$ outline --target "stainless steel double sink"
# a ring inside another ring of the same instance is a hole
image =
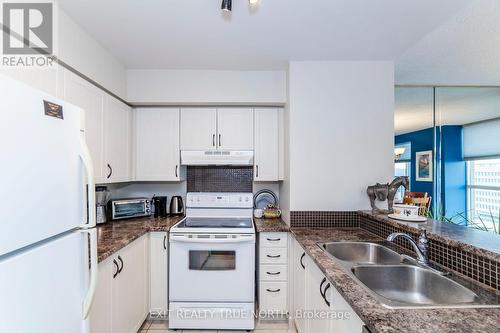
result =
[[[389,308],[434,308],[457,307],[500,307],[497,305],[483,304],[476,293],[445,276],[441,273],[428,267],[421,267],[413,258],[400,254],[385,246],[370,242],[354,242],[343,241],[337,242],[318,243],[319,247],[328,255],[339,263],[349,275],[356,280],[383,305]]]

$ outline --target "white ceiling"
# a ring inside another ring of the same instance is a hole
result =
[[[463,125],[495,118],[500,118],[500,88],[477,88],[453,87],[445,88],[441,87],[436,89],[436,125]],[[432,88],[412,88],[404,87],[395,89],[395,130],[396,134],[401,134],[432,127],[434,122],[433,115],[433,92]]]
[[[428,84],[451,85],[500,85],[500,69],[499,65],[500,53],[500,0],[475,0],[435,30],[413,46],[396,60],[396,82],[400,84]]]
[[[465,5],[477,0],[287,0],[262,0],[256,11],[249,8],[247,0],[233,0],[233,12],[229,15],[222,14],[219,0],[58,0],[65,12],[130,69],[285,69],[290,60],[392,60],[404,55],[407,50],[461,10]],[[402,58],[405,64],[420,60],[408,55]],[[407,64],[402,73],[406,76],[412,70]]]

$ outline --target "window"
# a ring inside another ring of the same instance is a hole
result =
[[[396,161],[395,164],[395,177],[402,176],[407,176],[409,179],[411,175],[411,163],[410,161],[406,161],[400,162]],[[404,191],[405,191],[404,187],[400,187],[397,192],[395,198],[400,199],[404,198]]]
[[[410,141],[405,143],[402,143],[395,145],[395,171],[394,173],[395,177],[402,176],[406,176],[411,180],[411,145]],[[395,198],[396,200],[404,198],[404,193],[405,189],[402,187],[400,187],[397,192]]]
[[[468,219],[481,226],[483,226],[490,230],[498,229],[500,221],[500,158],[498,159],[491,159],[471,160],[467,162],[467,203]]]

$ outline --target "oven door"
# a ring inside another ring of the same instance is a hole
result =
[[[254,302],[255,274],[255,235],[250,234],[246,235],[213,235],[201,234],[197,235],[175,234],[171,233],[170,238],[170,277],[169,281],[170,301],[175,302],[187,302],[191,301],[206,302]]]

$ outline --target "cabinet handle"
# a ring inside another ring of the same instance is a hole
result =
[[[108,162],[107,166],[109,170],[109,172],[107,176],[108,179],[111,177],[113,170],[110,164]]]
[[[175,168],[175,177],[178,177],[178,165],[176,165]]]
[[[116,278],[117,274],[118,276],[119,271],[119,267],[117,261],[114,259],[113,258],[113,262],[116,268],[116,272],[113,275],[113,279]]]
[[[278,258],[281,256],[279,255],[267,255],[267,257],[272,258]]]
[[[323,298],[327,306],[330,307],[330,303],[326,298],[326,293],[327,291],[330,287],[330,283],[328,283],[325,288],[323,295]]]
[[[300,265],[301,265],[304,270],[305,268],[305,266],[303,262],[303,258],[305,257],[305,251],[300,258]]]
[[[222,137],[220,133],[219,135],[219,140],[218,138],[219,143],[219,147],[223,146],[222,145],[221,137]]]
[[[256,165],[256,178],[260,177],[259,176],[259,167],[260,166]]]
[[[165,234],[163,241],[163,247],[165,251],[167,249],[166,244],[166,238],[167,238]]]
[[[268,275],[280,275],[281,272],[267,272]]]
[[[280,292],[280,289],[265,289],[269,292],[274,292],[272,293]]]
[[[124,263],[121,257],[119,255],[118,258],[119,262],[120,260],[121,266],[118,271],[118,273],[121,273],[124,267]]]
[[[323,296],[324,299],[325,296],[322,289],[323,285],[326,281],[326,277],[325,279],[324,277],[320,284],[320,289],[319,287],[320,291],[320,295]]]
[[[215,139],[215,134],[213,134],[212,143],[214,148],[216,146]]]
[[[279,238],[267,238],[267,241],[272,241],[273,242],[282,240]]]

